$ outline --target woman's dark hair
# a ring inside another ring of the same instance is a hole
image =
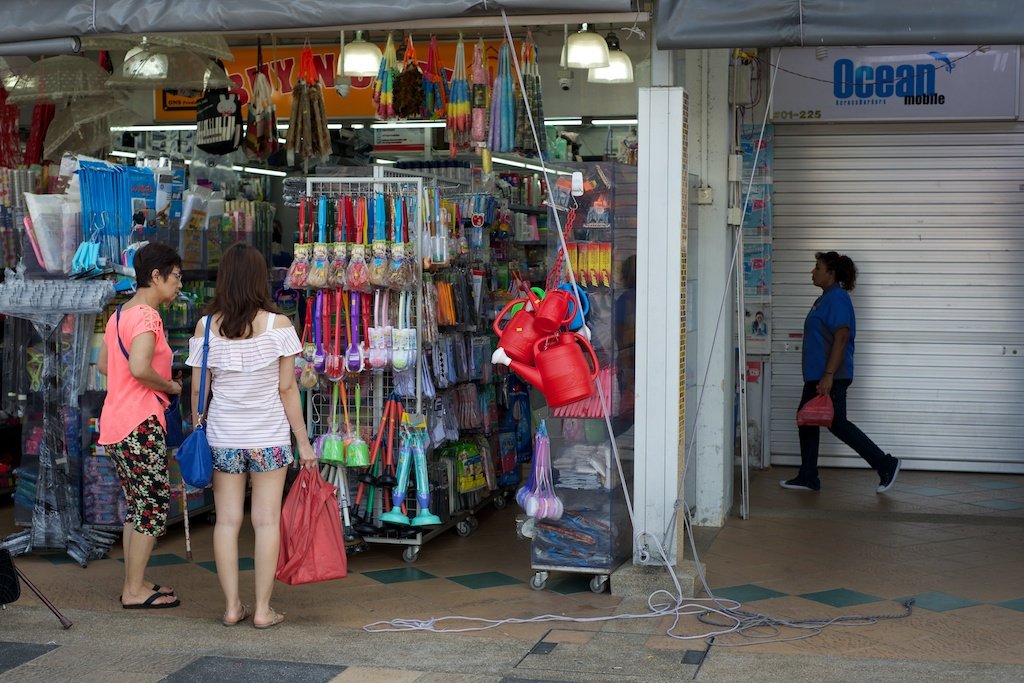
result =
[[[175,268],[181,268],[182,260],[174,248],[166,244],[157,242],[150,242],[135,253],[133,260],[133,267],[136,273],[137,287],[142,288],[149,287],[152,283],[152,274],[154,270],[158,271],[162,277],[168,278]]]
[[[828,271],[833,273],[836,280],[842,288],[848,291],[852,291],[855,287],[857,276],[857,267],[851,258],[833,251],[827,252],[816,252],[815,259],[823,263]]]
[[[247,338],[253,334],[252,322],[260,310],[278,312],[270,295],[268,279],[268,266],[262,253],[253,246],[240,242],[228,248],[222,255],[218,269],[215,295],[205,311],[211,316],[220,314],[220,336],[230,339]]]

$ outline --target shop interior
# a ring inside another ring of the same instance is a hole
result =
[[[0,241],[3,245],[0,478],[0,529],[12,554],[62,558],[93,569],[118,556],[124,501],[113,465],[95,440],[106,380],[95,368],[105,321],[133,289],[132,254],[149,240],[174,244],[184,260],[182,294],[161,312],[176,365],[181,371],[195,324],[215,290],[220,254],[237,240],[255,245],[268,260],[267,286],[281,312],[291,317],[305,346],[296,371],[324,479],[335,484],[349,573],[416,572],[436,547],[448,574],[565,594],[607,592],[609,575],[633,555],[627,503],[631,483],[636,234],[636,88],[650,79],[646,14],[594,25],[556,24],[460,29],[456,27],[221,36],[156,35],[84,39],[81,54],[5,58],[0,64]],[[212,491],[185,485],[171,455],[172,525],[153,558],[202,564],[211,558]],[[183,399],[180,418],[187,430],[193,409]]]

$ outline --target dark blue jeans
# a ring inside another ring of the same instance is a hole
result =
[[[874,442],[855,425],[847,419],[846,400],[847,391],[853,380],[848,379],[835,379],[830,394],[834,408],[834,419],[829,431],[851,448],[875,470],[881,472],[883,467],[888,466],[889,458]],[[798,427],[802,463],[798,474],[801,479],[815,482],[819,481],[817,462],[818,462],[820,427]],[[817,395],[817,381],[805,382],[799,408]]]

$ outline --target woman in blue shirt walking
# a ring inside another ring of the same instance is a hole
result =
[[[822,294],[814,303],[805,320],[802,359],[804,385],[800,408],[817,395],[830,395],[834,406],[834,417],[830,431],[862,457],[879,475],[880,483],[875,490],[880,494],[891,488],[900,469],[900,460],[884,452],[854,424],[846,418],[846,393],[854,378],[854,357],[856,322],[853,304],[848,292],[854,289],[857,275],[856,265],[848,256],[832,251],[815,253],[816,263],[812,273],[812,283],[822,289]],[[802,463],[798,474],[794,479],[780,481],[780,486],[787,489],[817,491],[820,487],[817,463],[818,458],[820,429],[816,427],[798,427]]]

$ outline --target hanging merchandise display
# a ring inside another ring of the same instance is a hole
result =
[[[276,112],[272,97],[273,89],[268,74],[269,68],[263,63],[261,39],[257,39],[257,54],[256,75],[253,80],[252,97],[248,106],[246,132],[244,148],[248,157],[254,159],[266,159],[279,150]]]
[[[225,87],[206,90],[203,96],[196,105],[196,146],[207,153],[215,155],[226,155],[238,149],[242,141],[242,128],[243,121],[240,101],[237,95]],[[223,69],[223,63],[217,64]]]
[[[523,154],[541,156],[547,149],[546,128],[544,124],[541,81],[538,53],[538,48],[532,36],[532,32],[528,31],[520,49],[520,63],[523,88],[522,97],[528,105],[529,112],[526,106],[518,106],[517,111],[515,148]],[[533,129],[537,131],[540,146],[538,150],[532,134]]]
[[[376,118],[383,120],[391,120],[396,117],[395,102],[395,81],[399,74],[396,50],[393,39],[393,35],[389,33],[377,76],[372,85],[372,95],[376,108]]]
[[[450,87],[441,68],[438,52],[438,43],[436,35],[432,35],[428,55],[426,70],[423,74],[423,84],[425,100],[425,109],[427,118],[438,120],[446,119]]]
[[[446,125],[448,138],[450,155],[454,158],[459,151],[469,146],[472,120],[472,104],[467,74],[465,56],[465,46],[461,32],[455,50],[455,56],[448,96]]]
[[[43,159],[44,143],[47,132],[56,112],[55,105],[46,103],[38,103],[33,107],[30,131],[24,153],[24,164],[30,166],[41,163]]]
[[[550,451],[550,443],[545,422],[541,421],[536,434],[532,469],[527,483],[516,494],[516,499],[528,516],[537,519],[546,519],[557,520],[561,518],[564,510],[563,504],[553,490]]]
[[[8,91],[0,84],[0,167],[7,168],[15,168],[20,164],[22,156],[18,130],[18,124],[21,108],[13,104],[8,104]]]
[[[327,125],[327,118],[322,85],[314,65],[313,50],[307,42],[301,53],[299,69],[299,81],[295,84],[292,96],[292,109],[290,117],[286,147],[289,165],[300,163],[305,167],[328,157],[331,152],[330,134]]]
[[[426,101],[424,94],[424,76],[420,68],[416,54],[412,36],[410,34],[406,40],[406,45],[401,72],[394,80],[394,113],[399,118],[420,119],[424,117]]]
[[[472,96],[471,105],[471,135],[472,143],[478,147],[486,147],[488,139],[488,113],[490,105],[490,81],[484,61],[484,43],[481,36],[474,47],[474,54],[471,73]]]
[[[506,39],[499,51],[499,62],[498,71],[494,81],[493,93],[491,98],[489,134],[487,139],[490,152],[510,152],[514,150],[516,142],[516,114],[517,102],[513,79],[511,51],[512,47]]]

